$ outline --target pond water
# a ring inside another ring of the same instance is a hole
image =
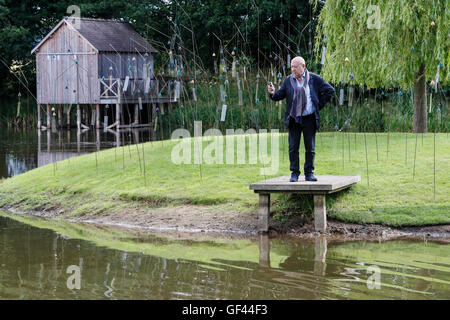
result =
[[[0,299],[221,299],[426,299],[450,299],[450,246],[441,243],[404,241],[374,242],[328,242],[326,238],[318,238],[312,241],[289,239],[271,239],[262,235],[255,239],[242,238],[226,239],[210,238],[202,239],[144,233],[137,231],[126,233],[122,230],[83,224],[49,221],[39,218],[1,213],[0,219]]]
[[[106,227],[55,221],[21,215],[12,215],[0,212],[0,299],[249,299],[450,299],[450,246],[434,242],[412,241],[366,242],[329,242],[323,237],[311,241],[288,238],[269,239],[266,235],[255,238],[187,238],[179,234],[163,235],[134,230],[133,232]],[[90,152],[120,145],[152,140],[148,130],[137,130],[118,133],[97,130],[79,131],[19,131],[0,129],[0,178],[11,177],[48,163]]]
[[[110,130],[106,132],[102,130],[59,130],[49,131],[8,129],[0,128],[0,179],[14,176],[44,165],[68,158],[92,152],[117,146],[145,142],[158,139],[157,135],[151,135],[149,129],[122,130],[120,133]]]

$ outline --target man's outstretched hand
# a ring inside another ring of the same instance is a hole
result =
[[[269,85],[268,86],[268,91],[272,96],[275,92],[275,88],[273,86]]]

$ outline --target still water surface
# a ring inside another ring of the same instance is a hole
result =
[[[324,237],[309,241],[294,239],[268,239],[266,235],[253,239],[181,239],[179,233],[170,236],[137,232],[127,233],[107,227],[50,221],[19,215],[11,216],[0,212],[0,299],[450,299],[450,246],[441,243],[403,241],[377,242],[328,242]],[[120,134],[91,130],[80,132],[75,130],[49,132],[19,131],[0,129],[0,178],[11,177],[55,161],[114,146],[154,140],[147,130],[125,132]]]
[[[79,131],[75,129],[69,130],[48,131],[30,130],[25,130],[0,128],[0,179],[14,176],[44,165],[58,161],[96,151],[123,145],[146,142],[152,140],[160,139],[158,135],[151,135],[149,129],[140,129],[117,132],[110,130],[106,132],[102,130],[85,130]]]
[[[131,234],[114,229],[99,226],[50,221],[19,215],[11,216],[3,213],[0,217],[0,299],[450,299],[450,246],[438,243],[402,241],[376,242],[329,242],[323,237],[311,241],[287,239],[270,239],[266,236],[252,239],[188,239],[175,236],[151,234],[135,231]],[[79,270],[78,289],[74,270]]]

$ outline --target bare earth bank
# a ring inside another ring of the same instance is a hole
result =
[[[146,211],[133,208],[113,213],[106,213],[94,215],[79,215],[72,217],[66,215],[60,210],[25,211],[12,207],[3,209],[11,213],[28,215],[49,218],[61,218],[67,221],[89,223],[125,228],[158,232],[199,233],[205,235],[224,236],[239,235],[252,238],[258,234],[258,220],[256,212],[247,214],[232,211],[220,212],[207,206],[184,205],[164,208],[152,208]],[[326,233],[314,232],[314,221],[306,221],[300,217],[294,217],[283,223],[270,219],[269,236],[291,236],[299,238],[314,238],[318,236],[325,236],[330,240],[366,240],[370,241],[400,239],[415,239],[436,241],[450,243],[450,225],[443,225],[397,228],[374,224],[360,224],[340,222],[335,220],[328,219]]]

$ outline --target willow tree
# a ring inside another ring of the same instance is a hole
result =
[[[427,132],[427,107],[426,82],[430,81],[431,86],[447,85],[449,81],[449,30],[450,12],[447,7],[449,0],[329,0],[325,1],[311,0],[316,10],[323,5],[318,20],[315,47],[318,60],[324,54],[325,60],[322,71],[323,76],[333,83],[341,82],[373,88],[384,86],[394,86],[404,90],[414,87],[414,117],[413,124],[414,132]]]

